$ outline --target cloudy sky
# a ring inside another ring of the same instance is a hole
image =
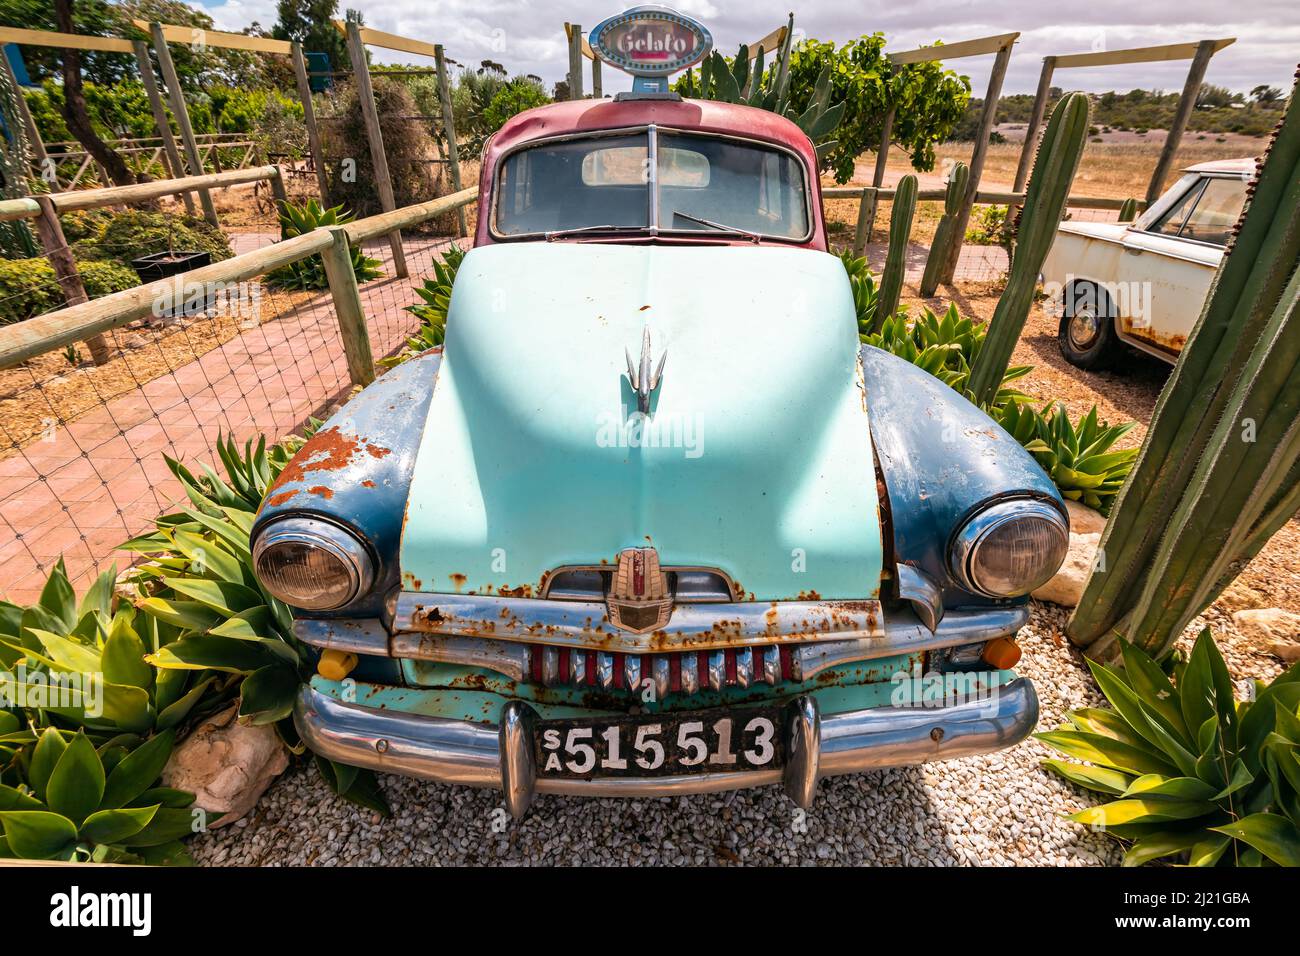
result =
[[[1300,55],[1300,5],[1294,0],[1094,0],[1085,3],[1039,0],[934,0],[897,4],[860,4],[843,0],[678,0],[670,5],[705,22],[721,51],[732,52],[740,42],[755,41],[782,23],[793,5],[797,29],[819,39],[841,42],[867,32],[884,31],[893,50],[1020,30],[1003,93],[1033,92],[1043,56],[1190,41],[1194,39],[1236,37],[1237,42],[1214,56],[1206,81],[1245,92],[1262,82],[1289,89]],[[589,27],[625,7],[597,0],[342,0],[339,6],[360,9],[368,26],[445,45],[450,56],[469,65],[486,58],[504,63],[511,72],[536,73],[551,83],[563,77],[568,65],[561,24],[567,19]],[[1063,71],[1056,73],[1056,85],[1081,90],[1181,89],[1187,66],[1186,61]],[[218,27],[237,31],[255,20],[267,26],[275,22],[275,0],[189,0],[212,14]],[[953,67],[971,76],[976,91],[983,90],[992,56],[954,61]],[[630,88],[630,78],[605,70],[605,92]],[[378,52],[381,62],[420,62],[420,58]]]

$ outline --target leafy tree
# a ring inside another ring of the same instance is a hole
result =
[[[338,17],[338,0],[279,0],[277,7],[277,21],[271,31],[271,36],[277,39],[299,42],[306,52],[323,52],[328,54],[332,67],[337,70],[346,69],[349,61],[345,37],[331,22]],[[358,11],[347,9],[344,19],[349,22],[363,23],[363,17]]]
[[[933,61],[894,67],[884,54],[885,37],[881,32],[862,36],[837,48],[834,43],[809,39],[792,48],[790,68],[790,102],[797,113],[810,105],[818,76],[829,66],[831,79],[831,104],[846,103],[845,113],[834,133],[835,144],[822,161],[838,183],[848,182],[853,176],[855,159],[865,150],[878,147],[885,117],[892,106],[895,112],[890,142],[908,151],[914,168],[925,172],[935,167],[935,144],[945,140],[961,118],[970,97],[970,80]]]
[[[476,134],[480,133],[485,140],[503,126],[507,120],[519,113],[552,102],[540,84],[523,77],[516,77],[503,86],[492,98],[488,106],[483,112]]]
[[[1256,104],[1268,106],[1278,101],[1283,97],[1282,89],[1266,85],[1260,85],[1253,88],[1250,92],[1250,97]]]

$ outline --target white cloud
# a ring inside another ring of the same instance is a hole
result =
[[[863,33],[883,31],[894,49],[1020,30],[1021,35],[1012,56],[1003,92],[1032,92],[1045,55],[1121,48],[1235,36],[1238,42],[1214,56],[1206,80],[1243,91],[1263,82],[1289,88],[1300,52],[1300,28],[1293,0],[1242,0],[1228,5],[1219,0],[1099,0],[1065,7],[1036,0],[1010,0],[994,8],[974,0],[926,0],[871,9],[837,0],[804,0],[795,7],[797,26],[812,37],[842,42]],[[546,2],[542,0],[342,0],[340,6],[360,9],[370,27],[443,44],[452,58],[471,66],[486,58],[502,62],[514,73],[536,73],[551,83],[564,77],[568,59],[561,26],[567,18],[588,28],[624,7],[621,3]],[[676,9],[700,18],[709,26],[720,49],[731,52],[741,42],[756,40],[785,21],[791,0],[732,0],[675,0]],[[1091,90],[1143,88],[1181,89],[1186,73],[1185,61],[1066,71],[1057,74],[1058,86]],[[275,21],[275,0],[223,0],[206,8],[221,28],[239,30],[255,19],[268,26]],[[992,57],[953,61],[952,67],[970,75],[975,90],[983,90]],[[607,68],[604,72],[606,92],[630,88],[630,79]],[[426,62],[421,58],[376,50],[384,62]]]

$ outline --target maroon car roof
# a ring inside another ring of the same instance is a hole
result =
[[[520,146],[536,140],[568,134],[651,125],[745,137],[768,142],[788,148],[800,156],[810,173],[814,216],[813,238],[807,245],[825,250],[817,160],[813,144],[794,122],[773,112],[736,104],[702,100],[588,99],[556,103],[526,111],[510,118],[485,146],[480,176],[480,206],[475,244],[485,244],[493,241],[488,229],[487,203],[496,167],[503,155]]]

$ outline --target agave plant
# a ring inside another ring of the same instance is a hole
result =
[[[1069,712],[1067,726],[1036,736],[1046,744],[1087,764],[1048,759],[1044,765],[1069,781],[1112,799],[1074,814],[1071,818],[1127,842],[1125,866],[1172,858],[1197,866],[1274,864],[1300,867],[1300,669],[1293,667],[1268,685],[1256,681],[1249,700],[1235,701],[1230,674],[1207,628],[1200,634],[1186,663],[1174,660],[1172,682],[1155,660],[1135,645],[1121,640],[1123,670],[1088,662],[1112,709],[1086,708]]]
[[[55,705],[24,708],[28,722],[37,727],[52,724],[82,728],[100,740],[115,739],[117,746],[133,747],[144,735],[174,729],[189,717],[210,714],[228,693],[226,683],[213,673],[156,673],[145,661],[145,654],[161,650],[179,636],[176,628],[165,621],[140,615],[134,607],[114,597],[115,567],[100,574],[78,603],[60,558],[52,570],[36,605],[23,608],[7,603],[0,604],[0,667],[28,676],[19,689],[28,700],[39,696],[34,692],[58,679],[70,690]],[[95,680],[94,694],[87,691],[88,680]]]
[[[164,731],[127,753],[109,743],[97,748],[84,731],[69,736],[54,727],[44,730],[31,750],[26,782],[17,786],[0,785],[0,857],[41,860],[163,864],[193,863],[179,839],[193,833],[204,818],[190,810],[194,794],[155,785],[173,749],[174,731]]]
[[[285,202],[280,217],[282,238],[291,238],[308,233],[318,228],[342,225],[356,218],[341,205],[325,208],[314,197],[302,205]],[[328,288],[328,282],[323,261],[319,255],[313,255],[286,265],[267,274],[267,281],[276,287],[298,290],[316,290]],[[358,282],[371,280],[382,276],[380,261],[366,256],[359,245],[349,245],[354,274]]]
[[[201,478],[173,459],[166,459],[192,504],[155,520],[155,530],[125,543],[121,548],[150,556],[138,569],[134,579],[144,595],[139,605],[144,613],[176,629],[178,637],[145,658],[162,673],[208,671],[238,675],[241,721],[274,726],[291,750],[303,752],[289,715],[299,686],[313,675],[314,655],[292,636],[292,610],[263,589],[254,572],[249,539],[257,507],[302,440],[296,436],[285,445],[246,444],[243,455],[229,438],[218,438],[218,452],[228,478],[223,479],[212,467],[203,465]],[[344,797],[386,814],[388,810],[372,773],[318,759],[323,777]]]
[[[771,69],[765,70],[765,51],[760,48],[756,56],[751,59],[748,45],[742,44],[731,64],[716,50],[701,63],[698,81],[693,70],[686,72],[675,88],[683,96],[742,104],[777,113],[795,122],[814,144],[819,162],[837,143],[826,138],[839,126],[848,104],[842,102],[830,105],[830,66],[824,68],[818,77],[810,103],[801,114],[789,105],[789,72],[790,48],[793,36],[793,17],[791,15],[785,38]]]
[[[1134,427],[1134,421],[1114,426],[1099,421],[1096,405],[1092,407],[1077,426],[1071,424],[1067,410],[1060,403],[1050,403],[1038,412],[1025,404],[1013,402],[1002,406],[997,416],[1002,427],[1030,452],[1053,480],[1064,497],[1077,501],[1106,514],[1125,481],[1137,457],[1138,449],[1110,450],[1114,443]]]
[[[971,367],[983,344],[986,328],[959,315],[954,303],[940,319],[928,308],[914,321],[903,311],[885,319],[879,333],[860,335],[864,343],[880,348],[924,369],[969,399],[968,384]],[[1027,397],[1006,385],[1029,373],[1033,366],[1014,366],[1007,369],[994,400],[994,407],[1013,406]]]
[[[845,249],[839,254],[848,277],[853,297],[856,317],[860,336],[865,336],[870,334],[877,306],[878,294],[876,283],[865,258],[854,256],[851,250]]]

